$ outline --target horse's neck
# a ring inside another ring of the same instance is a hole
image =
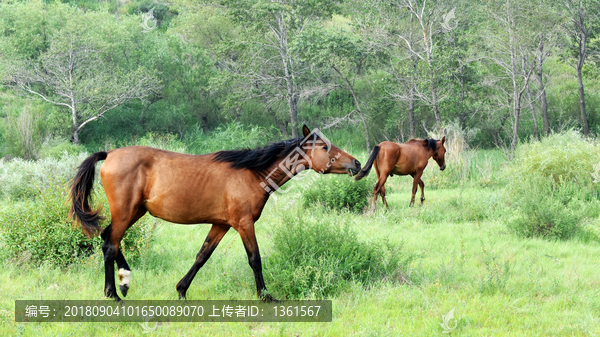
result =
[[[416,141],[423,146],[424,150],[428,157],[426,158],[428,159],[432,157],[434,153],[434,151],[430,149],[428,145],[428,141],[426,140],[413,140]]]
[[[297,162],[291,162],[291,166],[290,162],[287,157],[284,158],[276,162],[265,172],[264,181],[272,189],[277,189],[293,178],[297,174],[296,169],[298,165],[304,165],[305,168],[309,167],[308,163],[304,160]],[[282,169],[281,166],[285,166],[286,170]],[[279,165],[283,163],[285,165]],[[287,160],[287,162],[283,162]]]

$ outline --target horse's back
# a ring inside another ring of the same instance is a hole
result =
[[[386,141],[379,144],[380,150],[377,165],[390,173],[398,175],[407,175],[412,174],[419,170],[424,168],[427,164],[427,157],[423,147],[417,142],[397,143]]]
[[[254,177],[242,171],[231,168],[229,163],[212,161],[214,154],[200,155],[189,155],[140,146],[133,146],[110,151],[101,170],[102,179],[108,196],[110,188],[113,195],[129,196],[133,203],[142,204],[152,215],[171,222],[182,223],[224,222],[223,216],[229,206],[232,193],[242,188],[248,194],[248,188],[242,187]]]

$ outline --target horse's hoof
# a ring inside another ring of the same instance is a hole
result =
[[[105,295],[107,298],[111,298],[118,302],[122,300],[121,299],[117,294],[115,289],[109,288],[110,289],[105,289]]]
[[[262,301],[269,303],[275,303],[280,302],[271,296],[272,295],[267,294],[263,296],[262,297]]]
[[[121,302],[122,300],[116,293],[111,296],[106,296],[110,298],[111,298],[116,302]]]
[[[124,298],[125,296],[126,298],[129,288],[129,286],[125,285],[119,285],[120,290]]]
[[[179,295],[179,300],[186,300],[186,292],[185,290],[183,291],[178,291]]]

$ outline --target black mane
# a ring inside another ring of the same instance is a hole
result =
[[[425,139],[425,140],[427,143],[427,147],[429,150],[436,151],[437,147],[437,141],[439,140],[429,139]]]
[[[230,166],[235,169],[248,169],[259,173],[263,172],[273,165],[277,160],[286,156],[294,149],[299,146],[304,137],[301,137],[271,144],[261,148],[255,149],[229,150],[216,152],[213,161],[218,162],[225,162],[230,163]]]
[[[412,141],[421,142],[425,142],[426,146],[428,150],[436,151],[437,149],[437,142],[440,140],[430,139],[410,139],[409,142]]]

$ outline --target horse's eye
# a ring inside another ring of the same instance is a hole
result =
[[[324,150],[328,150],[328,146],[326,145],[324,146],[323,147]]]

